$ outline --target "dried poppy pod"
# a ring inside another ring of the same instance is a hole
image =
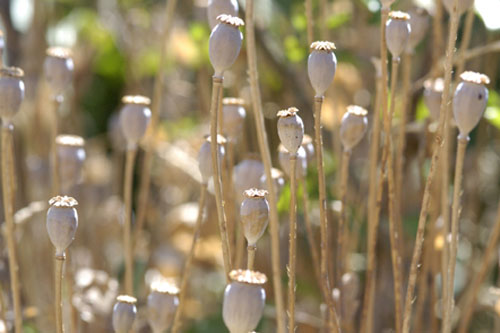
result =
[[[122,98],[122,102],[124,105],[120,112],[120,124],[122,132],[127,142],[128,148],[131,149],[135,148],[138,143],[143,137],[148,127],[151,117],[151,111],[149,107],[151,100],[145,96],[135,95],[136,96],[128,95]]]
[[[349,151],[359,143],[363,138],[366,132],[368,125],[367,112],[364,108],[355,105],[347,106],[347,111],[344,115],[341,122],[340,131],[340,137],[343,147],[345,151]]]
[[[425,36],[429,26],[429,16],[426,10],[422,8],[414,8],[409,11],[410,18],[409,21],[411,31],[407,45],[407,51],[412,52],[423,39]]]
[[[24,98],[25,90],[25,86],[23,81],[24,73],[20,68],[11,67],[0,68],[0,117],[5,124],[10,123],[15,114],[19,111],[22,102]]]
[[[458,0],[457,11],[459,16],[461,15],[473,5],[474,1],[475,0]],[[450,15],[452,14],[453,10],[454,0],[443,0],[443,4],[446,9]]]
[[[282,190],[285,184],[285,182],[284,173],[280,170],[276,168],[272,168],[271,170],[271,174],[274,186],[275,193],[277,198],[279,198]],[[266,174],[263,174],[260,179],[260,187],[268,191]]]
[[[71,50],[61,47],[52,47],[47,49],[44,64],[44,76],[54,98],[55,97],[60,97],[71,84],[73,76],[74,66]]]
[[[296,153],[297,162],[296,165],[296,177],[299,178],[305,177],[307,173],[307,155],[305,149],[301,146]],[[290,154],[286,148],[281,144],[278,147],[278,158],[280,166],[286,175],[290,178]]]
[[[243,160],[234,167],[233,172],[233,179],[234,189],[237,196],[238,202],[241,202],[244,198],[243,194],[246,189],[253,188],[258,188],[260,185],[260,178],[264,175],[265,171],[264,166],[262,162],[256,159],[252,158],[248,158]]]
[[[444,85],[444,80],[441,78],[434,79],[429,79],[424,82],[424,91],[423,95],[425,104],[429,110],[430,115],[433,120],[436,121],[439,119],[440,108],[442,96]]]
[[[213,171],[211,149],[211,137],[206,135],[205,141],[202,145],[199,151],[198,156],[198,164],[202,179],[202,184],[207,184],[209,180],[213,175]],[[226,140],[223,136],[219,135],[217,136],[218,150],[218,159],[220,164],[225,154],[225,150],[224,146],[226,142]]]
[[[278,119],[277,125],[279,138],[284,146],[289,152],[291,154],[296,154],[298,150],[301,146],[303,140],[304,130],[304,125],[302,119],[297,115],[298,109],[294,107],[292,107],[286,110],[282,110],[277,113]]]
[[[78,215],[75,207],[79,204],[74,198],[66,196],[57,196],[50,199],[49,202],[50,207],[47,212],[46,221],[46,226],[49,237],[56,250],[56,257],[65,258],[65,251],[74,239],[78,224]]]
[[[169,329],[172,324],[179,302],[178,296],[179,294],[179,289],[175,285],[163,281],[152,285],[151,291],[147,299],[147,312],[149,325],[154,333],[161,333]]]
[[[315,157],[315,150],[313,141],[312,137],[306,134],[304,134],[302,143],[302,147],[303,147],[306,153],[307,161],[308,164],[313,162]]]
[[[218,24],[217,17],[220,15],[225,14],[233,16],[237,16],[239,8],[237,0],[209,0],[207,7],[207,12],[210,29],[212,29]]]
[[[334,43],[326,41],[316,41],[310,45],[311,52],[308,58],[308,73],[309,79],[317,97],[323,96],[333,80],[335,75],[337,64],[337,60],[334,51],[336,48]]]
[[[486,75],[474,72],[466,71],[459,76],[463,81],[459,83],[456,89],[453,100],[453,111],[455,120],[460,133],[459,137],[467,138],[470,132],[476,127],[484,112],[488,101],[488,90],[484,85],[489,84],[490,80]]]
[[[269,216],[269,206],[266,197],[268,191],[254,188],[244,191],[245,200],[244,198],[240,208],[241,223],[243,224],[243,231],[249,246],[255,246],[257,241],[261,238],[268,224]]]
[[[223,307],[223,319],[225,324],[231,333],[245,333],[253,331],[257,326],[262,316],[265,304],[266,294],[263,286],[267,281],[267,277],[262,273],[256,271],[246,270],[232,270],[229,275],[231,283],[226,286],[224,294]]]
[[[63,189],[67,190],[72,186],[80,181],[83,167],[83,163],[86,157],[84,146],[85,146],[85,141],[82,137],[73,135],[58,135],[56,138],[56,142],[58,161],[59,176],[61,181],[61,185]]]
[[[210,36],[209,45],[209,54],[210,60],[215,72],[215,76],[222,77],[224,71],[234,64],[240,52],[243,36],[239,29],[245,23],[240,18],[229,15],[224,14],[217,16],[218,23],[212,31]]]
[[[246,112],[244,106],[245,104],[243,99],[239,98],[223,98],[222,117],[222,127],[223,131],[229,140],[235,140],[240,134],[243,128],[244,121],[246,116]]]
[[[394,58],[399,58],[402,53],[405,49],[407,45],[409,38],[411,30],[410,24],[409,22],[410,16],[406,13],[399,11],[393,11],[389,13],[389,18],[386,23],[386,41],[387,47],[391,53]]]
[[[115,333],[128,333],[132,328],[136,317],[137,311],[136,305],[137,301],[134,297],[126,295],[121,295],[117,297],[116,302],[113,308],[112,321],[112,325]]]

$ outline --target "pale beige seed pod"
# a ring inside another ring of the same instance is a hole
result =
[[[137,310],[136,305],[137,301],[134,297],[126,295],[121,295],[117,297],[117,301],[113,308],[112,321],[112,325],[115,333],[129,333],[132,328],[137,314]]]
[[[238,12],[239,8],[237,0],[209,0],[207,7],[207,13],[210,29],[212,29],[218,24],[217,17],[223,14],[234,16],[238,16]]]
[[[151,119],[151,111],[149,107],[151,100],[145,96],[135,95],[136,96],[128,95],[122,98],[122,102],[124,105],[120,111],[120,124],[122,132],[127,142],[128,148],[129,149],[135,148],[140,140],[142,139],[145,134]]]
[[[297,152],[296,157],[297,155],[296,170],[296,177],[299,178],[305,177],[307,173],[307,155],[305,149],[302,147],[300,147]],[[281,168],[288,177],[290,177],[290,154],[286,148],[281,144],[278,147],[278,158]]]
[[[337,64],[337,60],[334,51],[336,48],[334,43],[326,41],[316,41],[310,45],[311,52],[308,58],[308,76],[317,97],[324,96],[326,91],[333,81],[335,75]]]
[[[298,150],[301,146],[303,140],[304,130],[304,125],[302,119],[297,115],[298,109],[294,107],[290,107],[290,108],[286,110],[282,110],[277,113],[278,120],[277,125],[278,131],[278,135],[284,147],[288,150],[290,154],[296,154]]]
[[[405,49],[407,45],[410,36],[411,28],[409,22],[410,16],[406,13],[398,11],[393,11],[389,13],[389,18],[386,23],[386,41],[387,47],[391,53],[394,58],[399,58],[402,53]]]
[[[224,71],[234,64],[240,52],[243,36],[239,29],[245,23],[240,18],[229,15],[222,14],[217,17],[218,23],[212,31],[209,40],[209,54],[210,60],[215,72],[215,76],[222,77]]]
[[[459,83],[456,89],[453,100],[453,112],[456,123],[460,133],[459,137],[467,138],[469,134],[477,125],[485,111],[488,99],[488,90],[485,85],[489,84],[490,80],[486,75],[474,72],[466,71],[460,75],[462,82]]]
[[[50,207],[47,212],[46,221],[46,228],[51,241],[56,250],[56,257],[65,257],[65,251],[74,239],[78,224],[78,215],[75,207],[79,204],[74,198],[66,196],[57,196],[50,199],[49,202]]]
[[[71,84],[72,82],[74,67],[71,50],[61,47],[52,47],[47,49],[44,64],[44,76],[53,97],[60,97]]]
[[[474,1],[475,0],[458,0],[457,10],[459,17],[467,10],[473,5]],[[452,14],[453,10],[454,0],[443,0],[443,4],[446,9],[450,15]]]
[[[284,173],[280,170],[276,168],[272,168],[271,170],[271,174],[275,192],[277,198],[279,198],[285,184],[285,182]],[[260,181],[260,187],[268,191],[266,174],[265,173],[261,176]]]
[[[4,124],[8,124],[17,113],[19,110],[25,94],[25,86],[23,81],[24,73],[20,68],[11,67],[0,68],[0,116]]]
[[[269,218],[269,206],[266,197],[268,191],[254,188],[244,191],[245,200],[244,198],[240,208],[240,216],[244,234],[249,246],[255,246],[257,242],[262,236],[268,224]]]
[[[241,202],[244,198],[243,194],[246,189],[253,188],[260,188],[260,180],[262,176],[265,172],[264,166],[262,162],[256,159],[252,158],[248,158],[243,160],[234,167],[233,172],[233,178],[234,190],[237,196],[238,202]]]
[[[236,140],[237,137],[241,135],[243,128],[244,121],[246,117],[246,112],[244,107],[245,103],[243,99],[239,98],[223,98],[222,119],[222,128],[224,133],[229,140]]]
[[[148,322],[153,332],[154,333],[162,333],[169,329],[172,324],[179,302],[178,296],[179,290],[176,285],[163,281],[155,283],[151,286],[151,291],[147,299],[147,310]]]
[[[247,333],[253,331],[257,326],[262,316],[265,304],[266,294],[263,286],[267,281],[267,277],[262,273],[256,271],[246,270],[232,270],[229,275],[231,281],[225,288],[223,304],[223,320],[230,333]]]
[[[417,46],[424,38],[427,32],[429,25],[430,18],[427,11],[422,8],[414,8],[409,11],[410,18],[409,21],[411,31],[407,45],[407,52],[413,52]]]
[[[424,98],[424,102],[428,109],[432,120],[437,121],[439,118],[441,102],[444,85],[444,80],[441,78],[437,78],[435,79],[429,79],[424,82],[424,92],[423,94]]]
[[[65,191],[69,190],[74,185],[81,181],[83,165],[86,157],[85,148],[85,141],[82,137],[74,135],[58,135],[56,138],[56,148],[57,150],[59,175],[61,183],[61,188]]]
[[[211,137],[208,135],[200,148],[198,155],[198,165],[200,172],[203,184],[207,184],[209,180],[213,175],[213,171],[211,149]],[[226,143],[226,139],[222,136],[218,134],[217,139],[218,154],[219,168],[225,154],[225,150],[224,146]]]
[[[349,151],[357,145],[363,138],[367,130],[368,126],[367,111],[363,108],[359,106],[353,105],[347,106],[347,111],[344,115],[341,122],[340,131],[340,137],[343,147],[345,151]]]

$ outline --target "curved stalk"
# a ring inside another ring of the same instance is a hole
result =
[[[55,258],[55,303],[56,325],[56,333],[63,333],[62,310],[62,287],[63,271],[63,267],[65,259],[65,255],[61,256],[56,255]]]
[[[297,226],[296,219],[297,219],[296,214],[297,206],[296,201],[296,178],[297,178],[296,174],[297,154],[290,154],[290,188],[291,196],[290,200],[289,217],[289,256],[288,273],[289,277],[288,288],[288,312],[289,316],[288,329],[289,333],[295,333],[295,312],[296,266],[296,231]]]
[[[134,269],[131,233],[132,197],[133,174],[134,162],[137,151],[137,147],[129,147],[126,153],[124,181],[124,203],[125,209],[124,216],[123,237],[123,241],[125,264],[125,277],[124,281],[125,287],[125,292],[129,295],[134,295],[133,284]]]

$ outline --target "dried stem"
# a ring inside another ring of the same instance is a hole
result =
[[[56,138],[58,134],[58,113],[60,105],[60,100],[56,97],[54,97],[53,102],[53,114],[50,131],[50,160],[52,168],[51,167],[52,189],[52,195],[55,196],[60,194],[60,182],[58,170],[58,160],[57,151]]]
[[[343,292],[343,286],[341,282],[342,276],[346,271],[347,252],[346,249],[349,243],[346,207],[346,202],[349,168],[349,164],[351,153],[350,149],[349,151],[344,150],[342,156],[340,172],[340,190],[339,195],[341,202],[341,212],[340,212],[337,235],[337,261],[338,265],[337,274],[337,285],[340,290],[340,296],[339,303],[342,304]],[[338,314],[341,318],[341,313]]]
[[[223,84],[223,78],[221,77],[213,76],[213,85],[211,107],[210,111],[211,117],[210,129],[211,141],[211,145],[212,167],[214,171],[213,180],[214,184],[214,188],[217,210],[219,229],[221,237],[225,273],[227,282],[229,277],[228,275],[231,269],[231,258],[229,248],[227,233],[227,224],[224,209],[224,205],[222,195],[221,176],[218,149],[217,134],[218,112],[220,95],[222,95]]]
[[[316,96],[314,100],[314,116],[315,138],[315,150],[317,162],[318,173],[319,193],[320,215],[321,239],[321,263],[320,267],[321,273],[323,295],[327,304],[334,331],[340,331],[340,327],[330,284],[328,269],[329,258],[328,253],[328,232],[327,209],[327,204],[325,178],[323,160],[323,145],[321,129],[321,110],[324,97],[322,96]]]
[[[13,209],[14,196],[11,178],[11,171],[14,167],[13,160],[9,159],[9,151],[11,150],[13,137],[12,138],[13,126],[5,120],[2,121],[1,160],[2,166],[1,170],[2,174],[2,188],[6,233],[6,239],[8,252],[9,268],[15,320],[15,333],[22,333],[22,311],[19,282],[16,245],[14,232],[15,232]]]
[[[65,259],[64,253],[62,256],[55,255],[55,305],[56,325],[56,329],[57,333],[63,333],[62,308],[62,289],[63,271],[63,267]]]
[[[285,332],[285,310],[283,300],[281,277],[280,271],[279,242],[279,230],[277,206],[277,200],[271,171],[272,167],[271,159],[265,127],[261,100],[261,96],[258,81],[257,61],[255,41],[254,12],[254,5],[253,0],[246,0],[246,18],[247,52],[252,102],[254,110],[254,116],[257,132],[258,144],[265,170],[267,187],[269,193],[268,197],[270,206],[270,222],[271,244],[272,268],[273,281],[276,310],[277,332],[281,333]]]
[[[305,10],[307,22],[307,36],[308,46],[309,44],[310,46],[313,41],[314,37],[314,20],[312,4],[312,0],[305,0]]]
[[[453,295],[455,270],[458,245],[458,225],[460,213],[460,198],[462,189],[463,169],[466,148],[469,138],[459,136],[458,141],[455,170],[452,211],[451,228],[451,236],[450,249],[447,268],[448,270],[447,292],[448,298],[445,304],[443,323],[443,333],[451,332],[451,321],[454,304],[454,299]]]
[[[290,188],[291,196],[290,200],[289,217],[289,255],[288,274],[289,278],[288,285],[288,313],[289,317],[288,328],[289,333],[295,333],[295,305],[296,273],[296,242],[297,220],[296,212],[297,210],[297,197],[296,193],[297,187],[296,180],[297,176],[296,173],[297,155],[290,153]]]
[[[432,18],[433,20],[432,25],[433,29],[432,34],[432,60],[433,64],[437,64],[440,60],[441,56],[443,53],[443,7],[442,0],[435,0],[435,12]]]
[[[434,148],[430,167],[426,182],[418,224],[414,249],[411,263],[406,296],[405,303],[403,325],[403,333],[408,333],[410,328],[410,322],[412,310],[413,300],[419,264],[423,243],[425,231],[426,220],[428,213],[431,194],[431,188],[437,165],[443,140],[445,125],[447,118],[446,112],[450,97],[450,93],[449,89],[444,89],[441,102],[440,113],[437,133],[435,137]],[[458,14],[456,10],[458,0],[454,0],[454,6],[455,10],[451,16],[450,25],[444,70],[444,86],[449,87],[451,83],[451,79],[454,49],[457,35],[458,23]]]
[[[257,248],[255,245],[248,245],[247,248],[248,255],[247,258],[247,269],[249,270],[253,270],[254,268],[255,256]]]
[[[460,74],[464,71],[465,67],[466,60],[465,56],[470,43],[472,32],[473,25],[475,14],[474,6],[471,6],[467,13],[465,20],[464,26],[464,30],[461,41],[460,49],[458,53],[457,65],[456,69],[456,73]]]
[[[172,326],[172,333],[176,333],[180,331],[181,325],[182,324],[181,319],[182,314],[188,287],[188,283],[193,263],[194,255],[197,243],[200,236],[201,228],[203,222],[205,205],[207,193],[207,184],[202,184],[201,187],[199,202],[198,207],[198,214],[194,230],[193,235],[191,246],[185,262],[184,270],[182,274],[182,279],[180,287],[179,296],[179,303],[177,309],[175,313],[174,320]]]
[[[132,196],[133,176],[134,162],[137,151],[137,146],[129,147],[126,153],[124,181],[124,205],[125,209],[124,214],[123,239],[123,243],[125,263],[125,292],[129,295],[134,295],[133,286],[134,267],[131,235],[132,211]]]

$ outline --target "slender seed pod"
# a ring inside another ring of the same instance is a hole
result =
[[[174,285],[163,281],[152,285],[152,290],[147,299],[147,304],[148,322],[154,333],[158,333],[165,332],[172,324],[179,302],[178,296],[179,294],[179,289]]]
[[[11,67],[0,68],[0,117],[5,124],[10,123],[12,119],[19,110],[25,94],[25,86],[23,81],[24,73],[20,68]]]
[[[49,202],[50,207],[47,212],[46,223],[47,232],[52,243],[56,250],[56,257],[61,257],[62,259],[65,255],[65,251],[74,239],[78,224],[78,217],[77,210],[74,208],[79,204],[74,198],[66,196],[57,196],[50,199]]]
[[[310,45],[311,52],[308,58],[308,75],[312,86],[315,91],[316,96],[323,96],[333,80],[335,75],[337,64],[337,60],[334,51],[336,48],[334,43],[326,41],[316,41]]]
[[[281,192],[285,184],[285,182],[284,173],[280,170],[276,168],[272,168],[271,171],[271,175],[273,180],[273,184],[275,191],[276,197],[279,198],[281,194]],[[260,179],[260,187],[266,190],[268,190],[267,185],[266,176],[264,173]]]
[[[347,111],[344,115],[341,122],[340,131],[340,137],[343,147],[345,151],[349,151],[357,145],[363,138],[367,130],[368,125],[367,112],[365,109],[359,106],[352,105],[347,107]]]
[[[198,164],[202,179],[202,183],[207,184],[209,180],[213,175],[212,159],[211,152],[211,138],[209,134],[205,139],[205,141],[202,145],[199,151],[198,158]],[[221,160],[222,161],[225,154],[225,150],[224,146],[226,142],[226,140],[223,136],[219,135],[217,137],[219,161],[219,165]]]
[[[407,45],[411,31],[411,28],[409,22],[410,16],[406,13],[398,11],[393,11],[389,13],[389,18],[386,23],[386,41],[387,47],[391,53],[394,58],[399,57],[405,49]]]
[[[210,36],[209,45],[209,54],[210,60],[215,72],[215,76],[222,77],[224,71],[234,64],[240,52],[243,36],[239,29],[245,23],[240,18],[229,15],[222,14],[217,17],[218,23],[212,31]]]
[[[61,187],[66,190],[80,181],[82,175],[83,163],[86,157],[84,146],[85,146],[85,141],[82,137],[73,135],[58,135],[56,138],[56,142],[58,161],[57,165],[58,165],[60,181]]]
[[[127,143],[129,149],[134,148],[143,137],[149,125],[151,117],[151,111],[149,107],[150,103],[150,99],[144,96],[136,95],[135,96],[127,95],[122,98],[122,102],[124,105],[120,112],[120,124],[123,134],[126,139]]]
[[[263,287],[268,278],[262,273],[256,271],[246,270],[232,270],[229,275],[231,282],[227,285],[224,293],[223,308],[223,319],[227,327],[231,333],[245,333],[253,331],[257,326],[262,316],[265,304],[266,293]]]
[[[312,137],[306,134],[305,133],[303,138],[302,145],[306,153],[307,161],[308,164],[313,163],[315,156],[315,150],[313,141]]]
[[[459,17],[467,10],[473,5],[474,1],[475,0],[458,0],[457,10]],[[446,9],[450,15],[452,14],[453,10],[454,0],[443,0],[443,4]]]
[[[488,90],[484,85],[489,84],[490,80],[486,75],[474,72],[466,71],[459,76],[463,80],[459,83],[456,89],[453,100],[453,109],[454,117],[460,132],[460,136],[463,138],[467,138],[470,132],[476,127],[484,112],[488,101]]]
[[[207,13],[210,29],[212,29],[218,24],[217,17],[223,14],[234,16],[238,16],[238,12],[239,8],[237,0],[209,0],[207,7]]]
[[[112,324],[115,333],[128,333],[132,328],[136,317],[137,311],[136,305],[137,301],[136,298],[126,295],[121,295],[117,297],[117,301],[113,307]]]
[[[421,8],[414,8],[409,11],[410,18],[409,21],[411,33],[410,34],[407,46],[407,52],[413,52],[417,45],[422,41],[426,34],[429,26],[430,19],[428,13],[425,9]]]
[[[260,183],[261,178],[265,173],[264,166],[261,161],[252,158],[248,158],[243,160],[234,167],[233,172],[233,181],[235,193],[236,193],[238,202],[242,202],[244,198],[243,192],[250,188],[256,188],[260,187],[261,181]]]
[[[307,173],[307,155],[305,149],[301,146],[297,152],[296,173],[296,177],[299,178],[305,177]],[[281,144],[278,147],[278,157],[280,166],[286,175],[290,178],[290,154],[288,150]]]
[[[424,98],[424,102],[428,109],[432,120],[437,121],[439,118],[440,108],[442,95],[444,86],[444,82],[442,78],[438,78],[434,79],[429,79],[424,82],[424,92],[423,94]]]
[[[304,125],[302,119],[297,115],[298,109],[294,107],[292,107],[286,110],[282,110],[277,113],[278,119],[277,125],[279,138],[286,149],[292,154],[296,154],[298,150],[301,146],[303,140],[304,130]]]
[[[228,140],[234,140],[241,134],[245,118],[246,118],[246,112],[244,106],[244,100],[239,98],[223,98],[222,119],[222,125],[223,133],[227,136]]]
[[[47,49],[44,64],[44,76],[53,97],[60,98],[71,83],[72,82],[74,67],[71,50],[61,47],[52,47]]]
[[[267,195],[267,191],[254,188],[244,191],[245,200],[244,198],[240,208],[241,223],[243,224],[243,231],[249,246],[255,246],[257,241],[261,238],[268,224],[269,218],[269,206],[265,196]]]

